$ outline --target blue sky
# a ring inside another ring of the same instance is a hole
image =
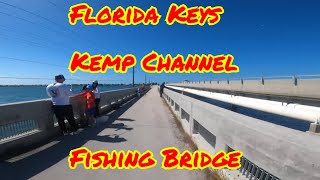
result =
[[[112,54],[110,55],[133,53],[139,61],[146,54],[153,50],[159,53],[175,55],[179,53],[183,55],[192,54],[232,54],[235,58],[235,62],[240,68],[240,73],[228,75],[207,73],[203,74],[147,74],[147,78],[157,82],[168,81],[180,81],[185,79],[196,80],[204,80],[226,78],[284,75],[318,74],[320,62],[320,13],[318,9],[320,2],[313,0],[243,0],[181,1],[165,1],[155,0],[143,1],[125,0],[111,1],[93,0],[88,1],[30,0],[26,1],[16,0],[0,0],[0,73],[0,77],[29,77],[52,78],[55,74],[62,73],[69,79],[78,79],[74,82],[85,83],[89,80],[98,79],[106,83],[132,83],[132,68],[125,74],[119,74],[109,71],[105,74],[92,74],[77,72],[74,76],[70,74],[67,68],[71,56],[74,51],[87,52],[94,54]],[[145,10],[152,6],[156,6],[162,17],[158,26],[85,26],[80,23],[75,26],[69,25],[67,16],[70,6],[80,2],[85,2],[94,7],[96,13],[104,6],[109,6],[113,9],[119,6],[125,7],[135,5]],[[176,24],[169,26],[164,21],[169,6],[172,2],[179,4],[209,6],[222,5],[225,10],[220,23],[214,26],[191,26]],[[0,79],[0,84],[46,84],[52,80],[24,80]],[[63,66],[59,67],[10,60],[2,57],[16,58],[30,60]],[[144,82],[145,74],[137,62],[136,71],[136,82]],[[15,8],[1,4],[5,2],[49,19],[52,23]]]

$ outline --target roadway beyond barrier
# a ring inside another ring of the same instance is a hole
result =
[[[277,179],[300,180],[311,180],[320,179],[320,136],[298,131],[266,122],[227,110],[201,101],[173,91],[169,89],[164,89],[164,98],[173,111],[180,120],[185,130],[193,139],[199,148],[207,151],[213,154],[221,150],[229,152],[235,150],[243,151],[243,157],[241,161],[242,166],[240,170],[244,177],[255,179]],[[226,171],[224,173],[234,173]]]
[[[226,80],[202,81],[197,81],[178,83],[170,83],[166,85],[169,85],[187,88],[197,89],[209,91],[218,92],[229,94],[263,98],[268,100],[272,100],[291,103],[307,104],[309,105],[318,106],[320,101],[320,79],[318,75],[306,75],[304,76],[295,76],[273,77],[268,77],[241,79]]]
[[[259,98],[250,98],[241,96],[237,96],[225,94],[206,91],[171,86],[167,86],[168,88],[180,91],[184,94],[184,92],[190,93],[196,95],[219,101],[233,105],[247,108],[260,111],[278,115],[291,118],[302,121],[306,121],[310,123],[309,132],[314,133],[320,133],[320,109],[319,107],[288,103],[274,101],[258,99]]]
[[[136,98],[121,106],[121,108],[98,119],[98,128],[86,129],[79,134],[74,136],[61,137],[39,148],[29,152],[0,163],[1,179],[44,179],[48,180],[53,179],[84,180],[91,179],[107,179],[118,180],[122,179],[139,180],[143,179],[162,180],[176,180],[180,179],[189,180],[198,180],[207,179],[206,174],[202,171],[174,170],[167,171],[161,168],[161,160],[163,159],[160,155],[160,151],[164,148],[171,147],[175,147],[182,151],[191,149],[187,144],[183,142],[183,136],[177,128],[172,115],[159,95],[156,88],[152,88],[149,92],[139,99]],[[69,169],[68,162],[69,151],[79,147],[86,147],[92,151],[105,150],[111,151],[114,150],[120,151],[135,150],[142,152],[149,150],[153,152],[155,158],[158,161],[157,166],[150,169],[144,170],[134,169],[136,170],[86,170],[80,165],[74,170]]]

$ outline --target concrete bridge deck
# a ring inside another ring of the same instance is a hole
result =
[[[174,146],[181,151],[188,149],[191,150],[191,146],[184,142],[182,134],[175,123],[174,118],[169,109],[164,102],[159,96],[157,89],[153,88],[145,95],[139,99],[134,99],[124,105],[119,109],[98,119],[98,127],[94,128],[84,129],[77,135],[56,138],[49,143],[31,151],[0,163],[0,175],[1,179],[44,179],[48,180],[53,179],[75,179],[79,180],[84,179],[110,179],[114,180],[121,179],[167,179],[165,180],[181,179],[200,180],[209,178],[205,172],[201,171],[174,170],[168,171],[161,168],[161,162],[162,158],[159,153],[163,148]],[[71,170],[68,165],[69,151],[79,147],[86,147],[93,151],[104,150],[112,151],[113,150],[136,150],[143,152],[147,150],[151,150],[158,162],[156,167],[146,170],[85,170],[82,165],[78,166],[76,170]]]

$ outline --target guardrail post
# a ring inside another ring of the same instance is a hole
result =
[[[178,109],[177,114],[178,112],[178,118],[181,119],[182,109],[181,108],[181,104],[176,104],[178,105]]]
[[[46,129],[50,129],[54,128],[54,122],[55,124],[54,119],[55,116],[53,111],[52,109],[49,113],[48,111],[48,120],[45,127],[42,127]]]
[[[42,112],[41,115],[42,118],[36,119],[38,126],[39,129],[45,131],[43,130],[48,130],[54,128],[54,116],[53,109],[51,107],[51,101],[49,104],[48,101],[43,101],[45,102],[38,102],[36,103],[41,103],[40,108],[42,109],[38,109],[40,113],[41,112]],[[31,111],[33,111],[32,106],[30,106]]]
[[[315,123],[311,123],[309,128],[309,132],[316,133],[320,133],[320,126],[319,122]]]
[[[195,134],[196,133],[194,124],[193,111],[193,104],[194,103],[190,102],[190,106],[191,108],[189,114],[189,126],[190,130],[189,128],[190,135]]]

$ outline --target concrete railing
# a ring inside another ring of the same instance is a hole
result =
[[[276,114],[281,116],[295,119],[296,122],[297,120],[310,122],[309,132],[316,133],[320,133],[320,107],[312,106],[300,105],[302,104],[287,103],[275,101],[266,100],[255,98],[250,98],[241,96],[231,95],[219,93],[200,90],[181,87],[167,86],[168,88],[179,91],[183,93],[189,93],[194,95],[203,97],[215,100],[229,104],[236,107],[238,106],[269,113]]]
[[[0,156],[4,156],[6,154],[32,145],[54,136],[60,131],[52,109],[52,102],[48,99],[42,100],[0,105]],[[130,89],[116,90],[101,93],[101,99],[100,106],[101,112],[106,112],[111,110],[136,96],[137,88],[128,88]],[[84,117],[85,107],[85,101],[83,98],[75,97],[71,97],[70,101],[73,107],[75,117],[78,124]],[[149,86],[144,89],[149,90]]]
[[[231,91],[235,92],[249,94],[247,93],[256,94],[260,94],[278,96],[292,97],[305,98],[316,99],[320,100],[320,80],[319,76],[286,76],[275,78],[276,77],[262,78],[264,77],[259,78],[230,80],[225,80],[221,81],[217,80],[213,81],[194,81],[178,83],[172,83],[168,84],[168,85],[200,89],[218,91]]]
[[[309,180],[320,179],[320,140],[319,136],[298,131],[266,122],[221,108],[198,100],[173,91],[165,88],[163,97],[181,122],[185,130],[193,139],[200,149],[215,153],[221,150],[229,152],[233,150],[239,150],[243,152],[243,157],[241,161],[242,166],[239,172],[249,178],[266,179],[272,179]],[[222,170],[228,174],[236,171],[232,171]]]

